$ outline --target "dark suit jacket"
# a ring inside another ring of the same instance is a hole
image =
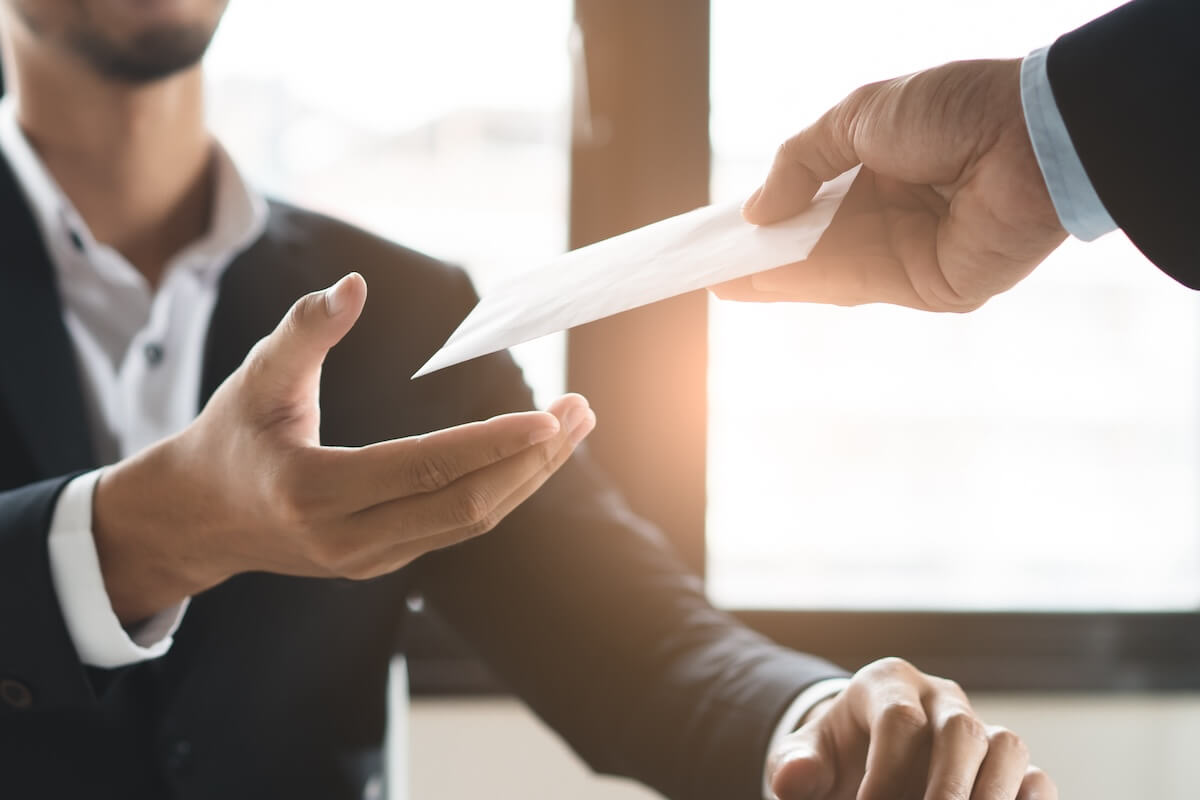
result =
[[[636,517],[584,456],[578,456],[538,494],[487,537],[421,559],[399,573],[362,583],[247,573],[195,598],[169,654],[155,661],[110,672],[83,667],[65,629],[48,573],[47,528],[56,496],[71,476],[94,466],[80,400],[78,378],[46,252],[6,164],[0,159],[0,651],[0,798],[357,798],[380,765],[387,667],[406,617],[405,595],[418,589],[511,687],[597,770],[638,778],[672,797],[759,800],[764,751],[772,724],[797,692],[815,680],[843,673],[825,662],[777,648],[713,609],[651,526]],[[362,320],[328,360],[322,380],[322,438],[327,444],[356,445],[428,431],[532,405],[514,361],[502,353],[413,382],[407,379],[474,304],[475,295],[463,272],[325,217],[274,203],[265,235],[227,269],[212,322],[203,372],[203,396],[207,397],[300,294],[326,286],[351,267],[367,277],[371,293]]]
[[[1200,183],[1200,3],[1195,0],[1136,0],[1059,39],[1050,49],[1047,65],[1053,93],[1077,152],[1101,200],[1114,220],[1149,259],[1187,286],[1200,289],[1200,205],[1197,201],[1197,187]]]

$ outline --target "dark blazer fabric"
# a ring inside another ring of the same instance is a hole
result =
[[[1191,288],[1200,288],[1200,204],[1197,200],[1200,181],[1200,3],[1195,0],[1135,0],[1061,38],[1049,49],[1048,70],[1053,93],[1077,152],[1105,208],[1139,249],[1163,270]]]
[[[506,683],[599,771],[634,777],[675,799],[760,800],[764,750],[774,722],[794,696],[811,682],[844,673],[828,663],[776,647],[712,608],[653,527],[633,514],[584,454],[577,455],[543,490],[483,538],[427,556],[393,575],[362,583],[253,574],[241,575],[195,598],[167,656],[118,670],[86,669],[75,654],[51,586],[46,538],[55,499],[70,477],[95,466],[81,403],[77,369],[63,324],[51,264],[11,173],[0,158],[0,664],[0,798],[29,798],[361,798],[367,782],[380,773],[387,669],[404,626],[407,594],[418,590]],[[493,355],[413,382],[408,378],[471,308],[476,298],[463,272],[328,218],[273,203],[266,234],[230,266],[223,280],[206,347],[202,395],[207,398],[300,294],[327,286],[351,268],[364,273],[371,291],[362,320],[330,356],[322,377],[322,441],[347,447],[429,431],[533,405],[530,394],[508,354]],[[446,753],[456,763],[470,754]]]

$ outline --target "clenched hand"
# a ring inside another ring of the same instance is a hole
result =
[[[1029,753],[1020,738],[1006,729],[986,725],[975,713],[963,691],[952,682],[924,674],[903,660],[891,658],[872,663],[858,672],[839,696],[816,706],[800,728],[773,754],[769,774],[772,788],[780,800],[1058,800],[1057,788],[1043,772],[1029,766]]]

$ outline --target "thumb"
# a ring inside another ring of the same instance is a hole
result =
[[[823,738],[816,733],[802,732],[789,737],[787,746],[772,761],[770,776],[770,786],[774,796],[781,800],[822,800],[830,795],[835,785],[834,760],[823,745]]]
[[[298,387],[317,373],[328,351],[343,338],[355,324],[362,310],[366,296],[366,284],[362,276],[355,272],[345,276],[327,290],[309,293],[296,301],[275,329],[259,345],[260,374],[266,374],[279,387]]]
[[[743,205],[742,213],[745,220],[755,224],[767,224],[796,215],[806,208],[821,185],[860,163],[860,157],[856,154],[853,133],[858,127],[858,118],[876,89],[873,84],[857,90],[827,112],[815,123],[786,141],[779,147],[765,182]]]

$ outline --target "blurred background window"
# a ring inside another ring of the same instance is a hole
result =
[[[967,316],[933,315],[888,307],[757,306],[711,301],[708,481],[708,577],[717,603],[738,608],[1053,610],[1178,610],[1200,606],[1200,372],[1198,298],[1161,274],[1119,233],[1094,245],[1069,242],[1022,285]],[[836,3],[712,0],[712,88],[713,200],[745,197],[763,177],[775,147],[858,85],[962,58],[1019,56],[1117,5],[1115,0],[1013,0],[997,4],[941,0]]]
[[[257,185],[275,197],[342,218],[408,246],[467,268],[480,291],[565,249],[567,239],[568,111],[571,85],[567,42],[572,18],[572,0],[510,0],[501,4],[468,0],[338,0],[255,0],[231,3],[207,60],[210,120],[214,131]],[[561,334],[514,350],[541,402],[561,392],[565,375],[564,338]]]

